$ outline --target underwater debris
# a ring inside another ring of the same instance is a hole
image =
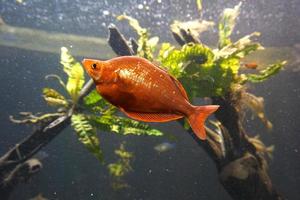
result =
[[[263,140],[261,140],[259,135],[258,135],[254,137],[249,137],[247,138],[250,143],[252,143],[255,148],[257,152],[258,153],[262,155],[262,156],[266,156],[271,159],[273,159],[273,154],[275,147],[274,145],[267,146],[261,141]]]
[[[159,144],[155,146],[154,145],[154,150],[158,152],[158,153],[162,153],[167,152],[175,148],[177,146],[175,145],[177,144],[168,142],[164,142]]]
[[[264,107],[264,101],[263,97],[258,97],[253,94],[247,92],[243,92],[242,91],[241,96],[242,94],[241,101],[246,107],[251,109],[253,113],[257,115],[257,116],[263,123],[268,130],[271,130],[273,126],[271,122],[268,120],[265,114]]]
[[[48,199],[44,197],[42,193],[39,193],[38,195],[30,199],[31,200],[48,200]]]

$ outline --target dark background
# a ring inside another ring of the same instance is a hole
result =
[[[20,185],[13,194],[12,199],[29,199],[40,192],[50,199],[134,199],[138,200],[163,199],[231,199],[219,183],[215,167],[213,163],[205,153],[177,123],[173,123],[155,124],[157,128],[177,136],[176,148],[168,152],[159,154],[152,148],[167,139],[151,137],[123,137],[108,133],[99,133],[106,158],[107,164],[116,160],[112,150],[118,147],[121,141],[126,140],[128,150],[135,152],[136,157],[133,163],[134,172],[128,175],[126,180],[131,185],[131,189],[115,192],[110,188],[110,179],[105,168],[78,142],[74,132],[70,129],[66,130],[47,146],[44,150],[49,156],[43,160],[44,169],[27,184]],[[139,19],[142,26],[149,27],[152,34],[160,36],[162,41],[173,41],[167,27],[174,20],[186,20],[198,18],[194,1],[177,1],[163,0],[161,4],[156,0],[146,2],[140,1],[83,1],[61,0],[45,1],[39,0],[25,1],[21,4],[11,1],[0,0],[0,16],[10,25],[21,26],[53,31],[95,36],[106,37],[107,31],[105,27],[113,21],[128,36],[134,34],[126,23],[117,22],[113,16],[125,13]],[[265,98],[267,116],[273,122],[274,128],[270,134],[257,119],[247,121],[247,131],[253,135],[260,133],[263,140],[268,145],[275,144],[274,159],[270,161],[270,174],[275,185],[288,199],[298,199],[299,195],[300,175],[300,130],[299,126],[300,104],[299,72],[285,70],[267,82],[250,87],[250,91],[257,95]],[[43,86],[58,87],[55,82],[44,80],[45,75],[55,73],[63,76],[59,63],[59,54],[48,54],[12,48],[0,47],[0,154],[4,153],[16,143],[30,133],[31,128],[12,124],[8,119],[8,115],[16,115],[21,111],[45,112],[50,110],[43,101],[41,94]],[[242,10],[233,38],[237,38],[257,30],[262,33],[260,40],[265,46],[294,46],[300,42],[300,0],[294,0],[285,1],[279,0],[270,0],[252,1],[243,1]],[[212,1],[204,0],[204,18],[216,21],[223,8],[235,6],[239,1]],[[216,34],[214,29],[211,34]]]

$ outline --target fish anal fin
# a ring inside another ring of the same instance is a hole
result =
[[[180,82],[174,77],[171,75],[170,76],[171,78],[177,87],[180,91],[184,98],[189,101],[188,96],[184,88]]]
[[[157,113],[141,113],[137,112],[127,111],[123,109],[121,109],[127,116],[133,119],[146,122],[166,122],[178,119],[183,117],[183,116],[175,114],[171,114]]]

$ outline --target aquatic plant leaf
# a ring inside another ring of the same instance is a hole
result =
[[[278,73],[283,67],[286,63],[286,61],[281,62],[276,64],[273,64],[269,66],[265,69],[258,72],[260,73],[256,74],[246,74],[247,80],[253,83],[257,83],[262,82],[268,79],[272,76]]]
[[[166,68],[170,74],[177,78],[183,76],[184,70],[183,63],[184,65],[183,59],[183,55],[182,55],[180,50],[173,50],[173,47],[169,46],[168,48],[168,44],[163,44],[159,54],[161,55],[158,58],[164,68]]]
[[[182,52],[184,57],[184,61],[188,61],[193,63],[201,65],[200,67],[210,66],[213,62],[214,60],[214,56],[213,52],[209,48],[202,44],[195,44],[189,43],[191,44],[184,45],[182,49]]]
[[[66,88],[70,95],[73,101],[77,101],[77,98],[82,87],[84,83],[84,71],[80,63],[75,60],[71,55],[66,47],[62,47],[61,50],[61,59],[60,63],[63,65],[63,69],[68,76],[68,80],[66,86]]]
[[[141,135],[158,136],[162,136],[163,134],[162,132],[156,129],[152,128],[148,125],[144,123],[140,122],[124,117],[117,116],[111,115],[104,115],[100,116],[94,116],[90,119],[94,122],[93,125],[98,128],[104,131],[113,132],[123,135]]]
[[[108,165],[109,173],[112,175],[117,177],[124,176],[126,170],[124,170],[124,168],[122,164],[118,163],[112,163]]]
[[[92,90],[85,98],[84,96],[84,104],[87,105],[94,105],[96,104],[103,99],[98,93],[96,90]]]
[[[99,143],[99,139],[97,136],[96,131],[85,116],[82,114],[73,114],[71,120],[71,124],[77,134],[79,140],[96,158],[101,162],[103,162],[103,154],[100,148]]]
[[[139,36],[143,36],[144,33],[148,31],[146,29],[141,27],[138,21],[139,20],[137,20],[132,17],[125,15],[119,15],[121,16],[117,16],[117,20],[128,20],[129,24],[139,35]]]
[[[62,95],[57,91],[51,88],[44,88],[43,91],[43,96],[47,103],[51,106],[62,106],[67,107],[68,105],[68,103],[64,96]]]
[[[202,97],[221,96],[225,94],[225,92],[229,90],[231,86],[235,81],[238,71],[240,65],[239,58],[233,57],[224,58],[220,56],[216,61],[216,57],[211,49],[201,44],[191,44],[184,45],[180,50],[176,49],[169,44],[163,44],[158,58],[162,65],[162,66],[166,68],[170,74],[180,79],[191,100],[195,97]]]
[[[233,8],[225,8],[220,18],[218,26],[219,32],[219,45],[218,43],[219,49],[221,49],[230,44],[231,44],[230,36],[232,33],[236,23],[236,19],[240,12],[240,8],[242,3],[241,2]]]
[[[130,159],[134,157],[132,156],[134,156],[132,152],[127,151],[125,148],[125,144],[123,143],[122,143],[119,148],[120,149],[117,149],[114,151],[117,156],[123,159]]]
[[[16,119],[12,116],[8,117],[10,118],[10,121],[14,122],[12,123],[23,124],[34,124],[43,121],[50,121],[58,117],[65,115],[65,113],[54,113],[38,114],[34,114],[30,112],[21,112],[18,114],[22,116],[22,119]]]
[[[162,60],[167,58],[170,52],[176,48],[169,43],[162,43],[161,48],[158,55],[158,60]]]
[[[132,171],[132,168],[130,162],[133,157],[134,157],[133,153],[126,150],[125,147],[124,143],[122,143],[119,148],[115,150],[115,154],[119,157],[118,158],[117,162],[109,164],[107,167],[109,171],[110,175],[114,176],[115,177],[122,177]]]
[[[215,23],[211,21],[201,20],[193,20],[185,22],[183,22],[175,20],[171,25],[170,27],[172,32],[182,36],[182,35],[181,31],[183,30],[191,35],[195,38],[199,38],[199,37],[203,32],[207,31],[215,25]]]
[[[155,36],[155,37],[150,38],[147,42],[149,46],[151,49],[156,47],[159,41],[159,37]]]
[[[55,74],[48,74],[50,75],[46,75],[45,78],[47,80],[51,78],[53,78],[57,80],[58,80],[59,84],[66,90],[66,86],[61,77]]]
[[[83,101],[85,108],[86,108],[94,113],[105,115],[111,115],[117,112],[117,108],[101,97],[96,90],[92,90],[88,95],[84,97]]]
[[[163,134],[162,132],[157,129],[152,128],[148,125],[144,123],[139,122],[128,118],[118,117],[117,118],[117,124],[119,125],[117,133],[121,133],[124,135],[130,135],[128,134],[137,135],[141,135],[158,136],[162,136]]]
[[[183,77],[186,70],[190,73],[197,72],[202,68],[208,67],[208,66],[212,65],[214,59],[214,55],[212,51],[207,47],[201,44],[196,44],[190,43],[183,46],[180,50],[176,49],[168,43],[164,43],[161,48],[159,54],[158,59],[162,64],[162,66],[166,68],[170,74],[178,78]],[[195,68],[190,67],[192,64]]]
[[[147,30],[147,29],[141,27],[138,21],[138,20],[126,15],[121,15],[116,18],[119,20],[128,20],[130,26],[136,31],[139,36],[138,42],[137,55],[140,55],[138,56],[143,57],[151,61],[153,60],[153,53],[158,42],[159,38],[157,37],[153,37],[149,39],[149,34]]]
[[[260,36],[260,33],[258,32],[254,32],[250,34],[243,37],[234,43],[226,46],[223,48],[219,50],[214,50],[214,54],[215,53],[217,58],[226,58],[230,57],[235,58],[239,58],[239,59],[243,58],[253,52],[257,50],[261,50],[264,49],[261,45],[260,43],[254,42],[253,43],[254,38]]]
[[[200,13],[202,10],[202,0],[196,0],[197,8]]]

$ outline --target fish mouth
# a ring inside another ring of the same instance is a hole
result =
[[[92,59],[83,59],[81,62],[85,70],[88,74],[93,80],[98,82],[100,79],[100,75],[98,73],[100,72],[94,72],[96,71],[92,70],[90,66],[96,61]]]

